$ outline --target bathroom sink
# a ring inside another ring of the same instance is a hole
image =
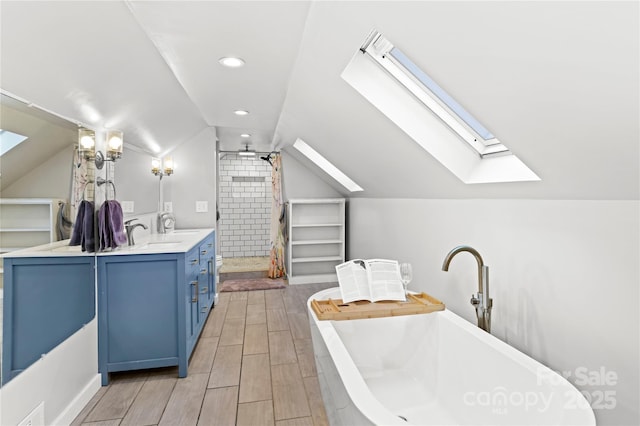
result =
[[[81,252],[81,247],[80,245],[76,246],[70,246],[66,245],[64,246],[58,247],[51,250],[51,251],[58,252]]]
[[[175,241],[171,242],[151,242],[147,243],[137,246],[133,246],[131,250],[142,250],[146,249],[151,250],[157,250],[170,249],[178,247],[181,243],[181,241]]]

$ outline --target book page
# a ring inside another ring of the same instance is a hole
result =
[[[406,297],[401,277],[398,261],[392,260],[372,259],[365,262],[368,268],[371,293],[371,301],[388,300],[395,300],[406,301]]]
[[[366,269],[364,267],[364,262],[360,260],[351,260],[335,267],[337,273],[342,299],[344,303],[361,300],[371,300],[371,297]]]

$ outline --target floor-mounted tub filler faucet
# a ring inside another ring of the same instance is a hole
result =
[[[489,270],[488,266],[484,265],[482,257],[477,250],[469,246],[458,246],[449,252],[445,258],[442,267],[442,271],[448,271],[450,262],[458,253],[466,251],[472,254],[475,258],[478,264],[478,293],[471,296],[471,304],[476,308],[477,322],[479,327],[490,333],[491,329],[491,318],[492,300],[489,296]]]

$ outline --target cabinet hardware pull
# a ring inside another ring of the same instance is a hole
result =
[[[198,259],[195,259],[191,260],[191,265],[195,265],[199,263]]]
[[[201,313],[206,313],[208,308],[208,306],[204,306],[201,310]]]
[[[208,263],[209,276],[210,275],[214,275],[213,270],[214,272],[213,260],[209,260]]]
[[[212,247],[214,245],[212,243],[208,243],[208,247]]]
[[[202,268],[200,271],[201,274],[206,274],[207,270],[208,269]]]
[[[206,250],[202,250],[201,253],[201,254],[206,255],[208,251],[205,249]]]
[[[206,294],[208,290],[208,288],[201,288],[200,293],[202,294]]]
[[[198,301],[198,293],[197,289],[198,281],[193,281],[190,283],[192,287],[192,295],[194,294],[196,295],[192,296],[191,302],[194,303]]]

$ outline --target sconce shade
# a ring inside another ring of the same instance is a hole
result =
[[[93,158],[95,149],[95,132],[91,130],[84,128],[80,127],[78,130],[78,145],[79,153],[88,159]]]
[[[161,171],[161,160],[157,158],[152,158],[151,163],[152,167],[151,172],[155,175],[157,176]]]
[[[174,171],[174,163],[172,157],[165,157],[163,161],[158,158],[152,158],[152,163],[151,173],[162,178],[162,176],[167,176],[171,175]]]
[[[170,175],[173,173],[174,167],[174,163],[172,157],[165,157],[164,162],[164,172],[166,175]]]
[[[123,132],[116,130],[107,130],[107,149],[108,157],[113,160],[118,159],[122,156],[123,148]]]

